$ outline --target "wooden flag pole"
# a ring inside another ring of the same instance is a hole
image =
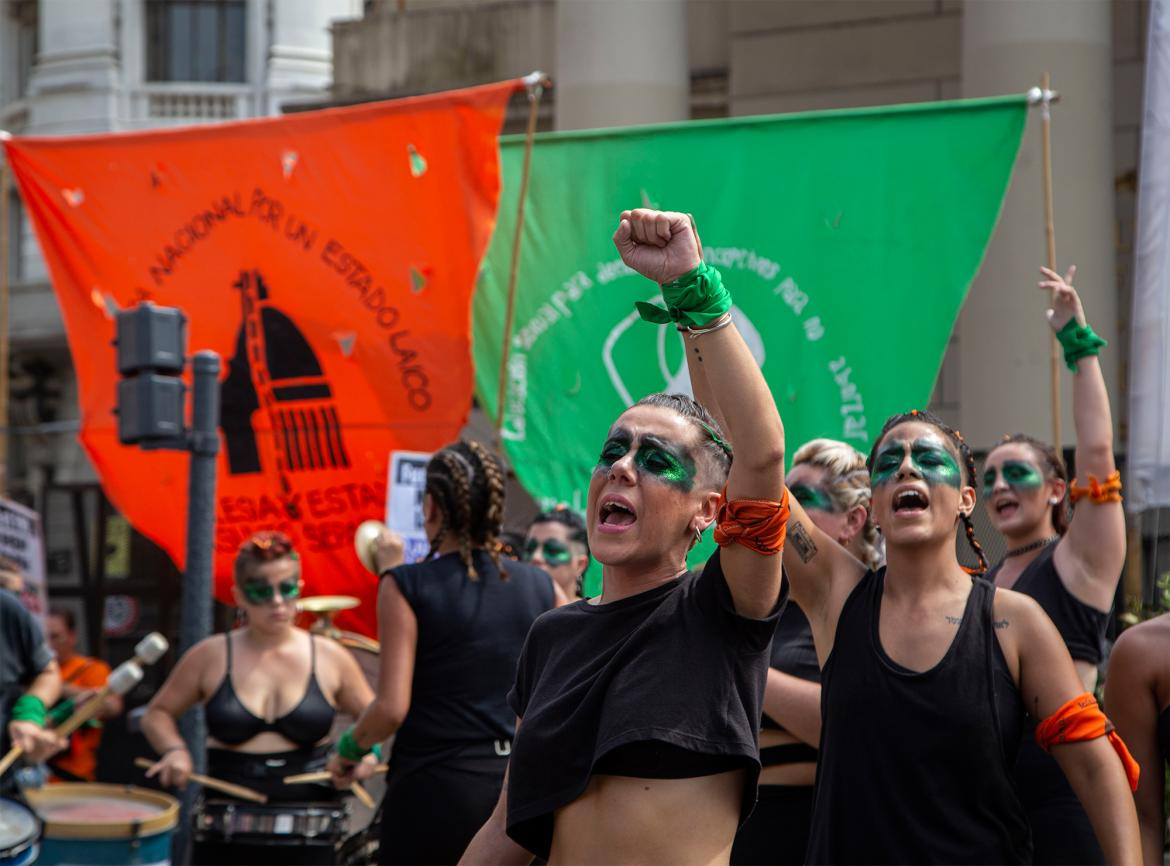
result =
[[[538,118],[539,104],[544,88],[551,85],[551,80],[541,72],[534,72],[525,78],[528,92],[529,107],[524,154],[509,272],[506,307],[498,385],[495,424],[495,446],[498,453],[503,454],[501,433],[504,419],[511,337],[513,327],[515,295],[522,236],[523,223],[529,178],[531,157]]]
[[[9,219],[11,207],[9,166],[6,159],[0,158],[0,496],[8,493],[8,452],[9,448],[8,415],[9,389],[9,337],[10,259],[9,237],[10,233]]]
[[[1057,270],[1055,238],[1052,171],[1050,106],[1056,96],[1050,87],[1050,75],[1046,70],[1043,74],[1040,94],[1043,187],[1045,231],[1048,269]],[[1063,443],[1061,425],[1061,401],[1060,382],[1062,356],[1055,333],[1050,330],[1050,370],[1052,433],[1052,442],[1058,453],[1063,457]],[[1055,289],[1050,296],[1055,297]]]

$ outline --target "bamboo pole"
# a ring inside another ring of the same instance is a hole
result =
[[[10,175],[7,160],[0,157],[0,496],[8,494],[8,454],[9,436],[8,429],[9,377],[9,339],[10,255],[9,241],[10,231],[9,218],[11,207],[10,194]]]
[[[545,87],[552,83],[543,73],[533,72],[527,79],[529,106],[521,181],[519,190],[509,272],[505,318],[502,339],[502,347],[497,396],[495,427],[495,446],[498,453],[503,453],[501,433],[505,414],[505,405],[508,377],[508,366],[513,325],[515,296],[525,208],[530,172],[531,157],[538,116],[539,103]]]
[[[1042,75],[1041,96],[1041,134],[1044,212],[1047,259],[1047,265],[1052,271],[1057,271],[1055,239],[1051,146],[1050,106],[1052,101],[1050,74],[1046,71]],[[1058,453],[1063,456],[1063,444],[1061,424],[1061,351],[1055,333],[1050,331],[1050,375],[1052,430],[1052,442]],[[1056,295],[1054,289],[1051,298]]]

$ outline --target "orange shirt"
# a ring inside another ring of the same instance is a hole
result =
[[[69,749],[51,761],[63,770],[83,779],[94,781],[96,768],[96,755],[101,739],[102,732],[100,727],[84,726],[71,736]],[[110,666],[98,659],[77,655],[60,665],[63,684],[83,688],[100,688],[105,685],[110,674]]]

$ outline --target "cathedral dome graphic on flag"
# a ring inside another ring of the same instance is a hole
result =
[[[350,466],[332,389],[314,350],[296,323],[273,303],[270,288],[258,270],[244,271],[232,287],[240,293],[241,319],[234,352],[228,363],[228,374],[221,386],[221,426],[225,436],[229,473],[236,475],[275,469],[282,478],[291,472],[344,468]],[[260,431],[270,430],[272,436],[256,435],[260,411],[267,415],[267,425],[260,424]]]

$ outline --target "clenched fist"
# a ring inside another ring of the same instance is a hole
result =
[[[698,266],[701,261],[701,246],[689,214],[640,208],[622,212],[619,225],[613,239],[624,263],[638,273],[660,284],[669,283]]]

